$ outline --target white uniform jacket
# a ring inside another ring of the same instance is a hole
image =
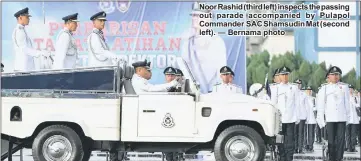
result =
[[[360,104],[357,102],[357,98],[354,96],[350,96],[350,118],[349,123],[352,124],[359,124],[359,119],[357,113],[356,108],[360,108]]]
[[[15,52],[14,72],[15,71],[30,71],[35,70],[35,62],[34,58],[37,57],[41,56],[41,51],[34,49],[32,44],[32,40],[29,38],[24,26],[18,24],[13,31],[12,36],[13,44]]]
[[[113,60],[115,59],[116,55],[116,54],[110,51],[109,47],[105,41],[102,31],[101,31],[97,29],[93,29],[93,32],[89,35],[87,40],[88,50],[89,55],[88,66],[94,66],[92,67],[101,66],[109,66],[114,65]]]
[[[147,82],[149,81],[141,77],[137,74],[134,74],[132,78],[132,85],[134,89],[137,94],[147,92],[166,92],[172,87],[176,87],[178,84],[179,83],[175,80],[174,80],[169,83],[162,84],[156,85],[154,85]]]
[[[281,121],[282,119],[282,123],[298,123],[299,121],[298,111],[299,105],[299,93],[298,87],[289,83],[285,84],[283,83],[279,83],[279,84],[272,86],[271,87],[271,100],[274,106],[275,105],[280,111],[282,116]]]
[[[234,84],[230,83],[226,84],[227,83],[219,83],[215,85],[214,84],[212,91],[212,92],[227,93],[243,93],[242,90],[242,88]]]
[[[61,69],[65,68],[68,69],[72,69],[76,67],[77,60],[78,56],[77,47],[75,43],[75,40],[71,32],[67,29],[64,29],[58,34],[55,48],[55,52],[56,52],[54,60],[53,69]]]
[[[317,121],[320,127],[324,127],[326,123],[324,121],[324,114],[326,118],[326,122],[348,122],[350,119],[350,102],[349,104],[350,97],[348,85],[340,82],[335,84],[331,83],[322,86],[318,92],[317,101]]]
[[[306,111],[307,115],[306,124],[316,124],[315,110],[317,110],[313,107],[315,106],[314,103],[315,98],[311,96],[306,96]]]
[[[300,120],[306,120],[307,116],[307,112],[306,110],[308,102],[307,96],[306,93],[303,92],[299,90],[299,95],[300,105],[298,109],[298,114],[300,115],[298,115]]]

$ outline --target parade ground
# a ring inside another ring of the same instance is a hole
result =
[[[128,153],[128,157],[130,158],[130,161],[160,161],[162,160],[161,153],[135,153],[131,152],[133,153]],[[315,144],[315,152],[311,153],[299,154],[295,154],[294,157],[294,161],[306,160],[315,161],[321,161],[322,159],[322,146],[318,144]],[[186,155],[186,161],[213,161],[215,160],[213,154],[214,153],[206,152],[200,152],[199,154],[195,155]],[[344,161],[353,161],[360,160],[360,148],[358,145],[357,150],[359,152],[353,153],[345,152],[344,157]],[[92,156],[90,160],[91,161],[107,161],[105,152],[93,152]],[[24,149],[23,152],[23,156],[24,156],[22,161],[33,161],[31,154],[31,149]],[[20,152],[18,152],[13,155],[13,161],[21,161],[20,156]],[[268,152],[265,160],[267,161],[271,161],[269,157],[269,153]]]

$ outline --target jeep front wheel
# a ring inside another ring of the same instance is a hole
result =
[[[216,161],[237,161],[241,160],[246,161],[263,161],[266,153],[265,143],[259,133],[253,129],[249,127],[241,125],[235,125],[237,126],[232,126],[224,130],[218,137],[215,143],[214,149],[214,153]]]
[[[69,127],[61,125],[54,125],[48,127],[44,129],[38,134],[34,140],[32,147],[32,152],[34,161],[78,161],[82,160],[84,153],[81,140],[77,133]]]

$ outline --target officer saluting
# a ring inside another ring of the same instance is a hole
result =
[[[281,160],[289,161],[293,161],[294,148],[295,144],[294,143],[295,124],[299,122],[298,118],[298,110],[299,102],[298,93],[299,91],[296,86],[288,82],[288,74],[292,71],[287,67],[282,67],[279,71],[279,77],[280,83],[274,86],[271,90],[271,100],[274,105],[280,110],[281,116],[282,128],[282,132],[284,136],[284,144],[280,148]]]
[[[342,72],[339,67],[333,66],[328,71],[326,76],[328,79],[329,83],[322,86],[318,93],[317,104],[318,108],[317,121],[319,123],[320,127],[324,127],[326,125],[328,145],[329,157],[331,161],[339,161],[343,159],[344,150],[345,142],[345,135],[346,123],[348,124],[350,118],[349,111],[350,107],[349,98],[349,89],[347,84],[339,82]],[[326,118],[326,124],[324,118],[324,113]]]
[[[170,82],[165,84],[155,85],[148,83],[148,80],[151,79],[152,75],[150,67],[151,62],[147,62],[147,60],[143,61],[136,62],[132,64],[135,69],[135,73],[132,78],[132,84],[134,89],[136,93],[147,92],[166,92],[173,87],[176,87],[178,84],[178,79],[175,79]]]
[[[35,70],[35,66],[34,59],[42,55],[49,58],[50,54],[46,51],[40,51],[33,48],[32,44],[32,40],[29,38],[25,28],[29,23],[31,15],[29,13],[28,8],[25,8],[15,13],[14,15],[17,19],[17,23],[18,23],[14,30],[12,34],[12,38],[14,46],[15,51],[15,55],[14,70],[17,71],[28,71]]]
[[[223,82],[221,83],[219,83],[213,86],[213,88],[212,92],[217,92],[228,93],[226,92],[235,93],[242,93],[242,88],[234,84],[232,84],[233,79],[234,75],[234,72],[227,66],[225,66],[221,68],[220,71],[221,76],[220,76]]]
[[[65,28],[58,34],[56,44],[56,55],[55,55],[53,68],[56,69],[69,68],[71,69],[76,67],[77,58],[78,58],[77,46],[76,46],[74,37],[72,32],[76,31],[77,27],[77,22],[80,22],[77,20],[78,14],[79,13],[74,13],[76,14],[69,15],[62,18],[65,22]]]
[[[91,16],[90,20],[94,21],[93,22],[94,28],[91,34],[89,35],[87,40],[88,44],[89,56],[88,65],[91,66],[105,66],[114,65],[113,60],[116,60],[117,58],[116,54],[110,51],[109,52],[109,47],[105,41],[105,39],[102,30],[104,29],[105,25],[106,17],[106,13],[104,12],[99,12],[92,16]]]

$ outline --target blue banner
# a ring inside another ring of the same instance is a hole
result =
[[[163,71],[167,66],[175,66],[175,57],[183,57],[191,67],[192,71],[203,88],[203,92],[214,84],[220,81],[220,75],[214,75],[214,70],[218,71],[223,65],[227,65],[234,71],[235,75],[233,83],[241,86],[246,92],[246,48],[245,37],[237,36],[232,37],[220,35],[212,36],[197,36],[198,32],[194,29],[199,25],[199,17],[194,16],[192,8],[193,2],[142,2],[120,1],[103,1],[99,2],[2,2],[2,24],[7,24],[2,26],[2,62],[5,66],[5,72],[9,72],[13,71],[14,58],[14,49],[12,39],[12,33],[17,23],[14,13],[28,6],[31,15],[30,24],[26,28],[33,43],[33,47],[42,50],[46,48],[54,51],[54,48],[57,35],[63,28],[63,24],[62,17],[75,13],[79,13],[78,19],[80,20],[77,30],[74,35],[80,56],[80,66],[87,66],[87,36],[92,32],[93,26],[90,17],[101,10],[107,12],[107,20],[105,28],[103,31],[111,51],[121,56],[130,63],[140,60],[149,59],[152,63],[153,75],[150,82],[156,84],[165,82]],[[227,33],[228,28],[213,28],[214,33],[223,32]],[[224,21],[227,19],[216,20],[214,18],[207,21]],[[226,12],[224,11],[211,11],[214,12]]]

